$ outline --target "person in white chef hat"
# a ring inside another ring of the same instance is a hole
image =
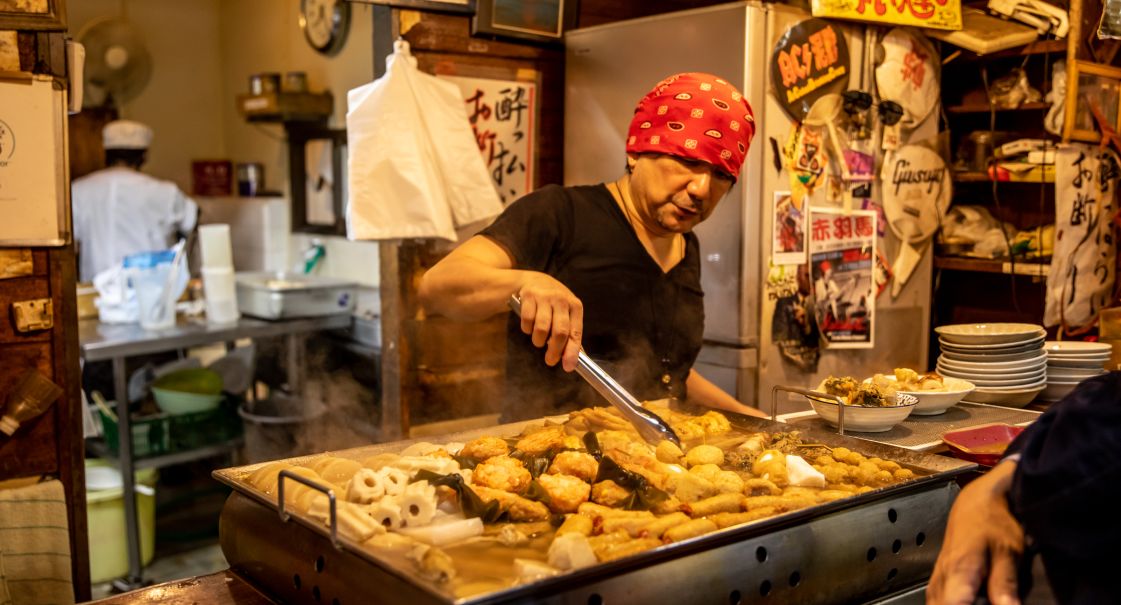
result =
[[[107,167],[73,181],[71,189],[74,236],[78,248],[80,281],[92,281],[95,275],[120,263],[124,257],[134,253],[166,249],[181,237],[192,232],[197,223],[198,207],[176,184],[144,174],[140,170],[147,158],[147,152],[153,138],[153,130],[146,125],[132,120],[116,120],[106,125],[102,132]]]

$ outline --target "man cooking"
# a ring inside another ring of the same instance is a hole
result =
[[[95,275],[120,263],[124,257],[134,253],[167,249],[177,238],[177,234],[188,235],[197,224],[198,206],[173,183],[145,175],[139,171],[146,160],[153,133],[150,127],[135,121],[117,120],[106,125],[102,132],[107,167],[73,181],[71,190],[74,234],[78,247],[80,281],[92,281]]]
[[[704,73],[682,73],[663,80],[639,102],[627,134],[625,174],[612,183],[573,187],[547,186],[515,202],[490,226],[458,247],[425,274],[418,293],[426,311],[462,320],[477,320],[507,311],[511,294],[521,297],[521,318],[511,316],[508,326],[508,357],[503,419],[507,421],[557,413],[599,402],[596,393],[572,372],[581,346],[639,400],[672,398],[760,417],[761,413],[742,404],[691,369],[703,342],[704,316],[698,241],[692,230],[710,214],[735,183],[755,130],[752,110],[738,90],[721,78]]]

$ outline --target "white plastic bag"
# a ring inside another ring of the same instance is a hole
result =
[[[464,100],[455,85],[419,71],[404,41],[397,41],[394,55],[387,59],[387,73],[381,79],[349,91],[347,117],[349,202],[346,215],[349,239],[441,238],[456,241],[455,227],[496,216],[503,208],[484,163],[468,120]]]

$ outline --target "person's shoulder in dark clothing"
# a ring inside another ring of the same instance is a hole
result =
[[[1010,509],[1042,555],[1056,597],[1063,603],[1098,602],[1097,597],[1116,591],[1107,569],[1114,570],[1121,561],[1121,525],[1117,511],[1121,498],[1121,372],[1114,371],[1082,382],[1065,398],[1054,404],[1010,446],[1009,451],[1020,455],[1009,496]]]

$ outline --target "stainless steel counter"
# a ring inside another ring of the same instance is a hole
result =
[[[83,320],[79,322],[79,338],[82,358],[87,361],[111,360],[115,358],[154,353],[221,342],[231,342],[244,338],[255,338],[287,335],[332,329],[349,328],[351,324],[351,314],[339,314],[323,317],[270,321],[241,317],[236,324],[224,326],[211,326],[202,321],[190,321],[182,320],[175,326],[167,330],[152,331],[143,329],[137,323],[127,324],[105,324],[95,320]]]

